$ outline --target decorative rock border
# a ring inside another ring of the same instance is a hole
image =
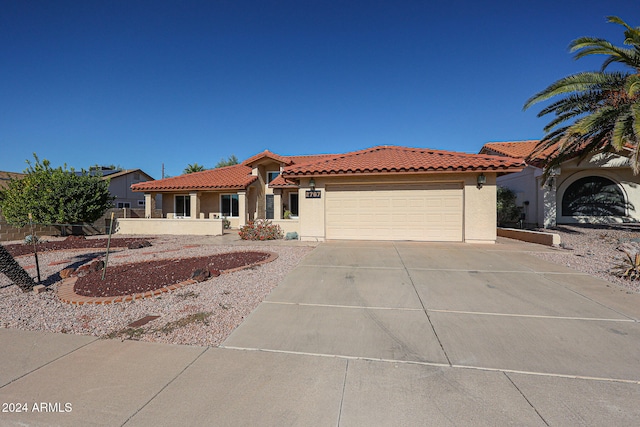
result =
[[[64,302],[76,305],[93,304],[108,304],[122,302],[128,302],[140,299],[147,298],[167,293],[198,282],[194,280],[189,279],[179,283],[170,285],[151,291],[129,295],[101,297],[91,297],[75,294],[74,287],[78,277],[70,277],[63,280],[57,289],[57,294],[59,299]],[[265,251],[260,251],[269,254],[269,257],[265,260],[232,269],[222,270],[220,274],[227,274],[271,262],[278,258],[278,254],[273,252]]]

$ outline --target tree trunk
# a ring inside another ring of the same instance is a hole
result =
[[[16,285],[26,292],[32,291],[35,284],[33,280],[29,275],[18,263],[6,249],[5,247],[0,244],[0,272],[6,276]]]

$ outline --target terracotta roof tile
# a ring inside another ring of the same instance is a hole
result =
[[[278,155],[269,151],[270,150],[266,150],[261,153],[257,154],[242,162],[243,165],[250,166],[254,163],[265,158],[268,158],[284,164],[286,165],[291,164],[291,160],[287,157]]]
[[[188,190],[240,189],[244,189],[258,177],[251,175],[251,168],[242,164],[231,166],[207,170],[164,179],[139,183],[131,186],[132,191],[165,191]]]
[[[491,142],[484,145],[479,153],[486,154],[493,152],[500,155],[517,158],[526,158],[533,152],[540,140],[528,140],[524,141],[502,142]]]
[[[390,173],[437,172],[449,171],[453,172],[482,170],[503,172],[521,170],[524,166],[522,159],[515,159],[489,155],[463,153],[439,150],[393,146],[379,146],[368,149],[339,155],[316,162],[286,167],[283,173],[284,177],[318,175],[369,174]]]
[[[494,142],[485,144],[479,153],[490,154],[494,154],[502,155],[514,158],[524,158],[526,163],[538,167],[543,168],[545,164],[557,154],[559,142],[545,149],[541,152],[536,152],[536,148],[540,140],[528,140],[526,141],[502,142]],[[570,158],[579,156],[579,151],[576,151]]]
[[[285,179],[282,175],[279,175],[269,183],[269,187],[276,188],[297,188],[298,186],[297,184],[291,181]]]

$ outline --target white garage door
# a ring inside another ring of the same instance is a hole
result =
[[[326,239],[333,239],[440,241],[463,241],[463,195],[462,184],[443,184],[366,186],[360,185],[328,186],[326,190]]]

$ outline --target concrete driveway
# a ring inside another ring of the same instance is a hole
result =
[[[531,256],[530,251],[549,250],[539,246],[503,240],[496,245],[356,242],[328,242],[317,247],[269,296],[226,341],[222,348],[187,347],[36,333],[0,329],[0,341],[13,343],[0,349],[0,402],[73,402],[73,412],[54,414],[0,414],[0,425],[301,425],[305,426],[486,425],[637,425],[640,413],[640,295],[631,295],[602,281]]]

